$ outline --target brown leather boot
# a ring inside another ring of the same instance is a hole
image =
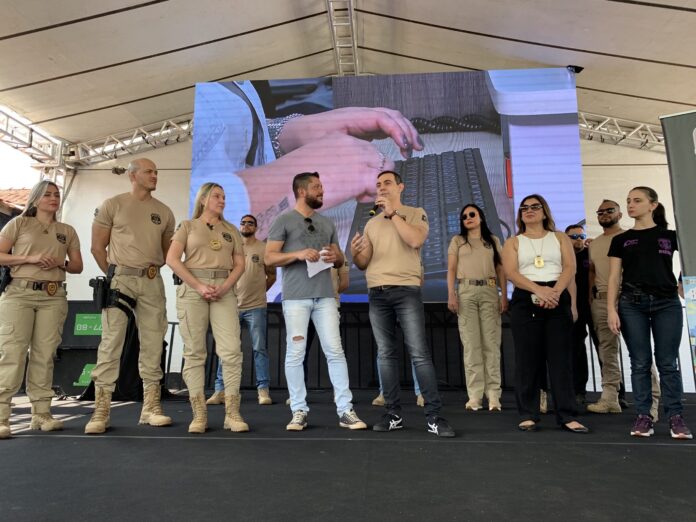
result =
[[[152,383],[144,386],[144,399],[139,424],[147,424],[158,427],[164,426],[168,426],[172,424],[172,419],[164,414],[161,404],[161,389],[159,383]]]
[[[95,398],[94,411],[90,420],[85,427],[85,434],[103,434],[110,425],[110,409],[112,392],[106,388],[96,387],[95,390]]]
[[[190,433],[205,433],[208,426],[207,419],[207,411],[205,397],[203,393],[189,397],[193,412],[193,419],[189,426],[188,431]]]
[[[240,414],[240,410],[241,396],[237,394],[238,395],[225,394],[225,410],[224,429],[228,429],[234,432],[245,432],[249,431],[249,427]]]

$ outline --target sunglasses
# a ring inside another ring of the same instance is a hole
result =
[[[252,221],[241,221],[240,224],[240,226],[244,226],[247,225],[252,226],[256,226],[256,223]]]
[[[583,234],[569,234],[568,237],[573,240],[584,239],[582,240],[586,239],[586,234],[582,233]]]
[[[526,212],[530,210],[535,211],[537,211],[542,210],[543,206],[542,204],[538,203],[534,204],[528,205],[521,205],[518,209],[522,212]]]
[[[596,213],[597,216],[601,216],[605,214],[610,215],[615,213],[617,209],[613,207],[612,208],[602,209],[597,210]]]
[[[304,220],[308,225],[308,231],[310,232],[314,232],[316,229],[312,223],[312,219],[310,218],[304,218]]]
[[[468,217],[469,218],[473,218],[477,217],[478,214],[476,212],[472,211],[469,212],[462,215],[462,220],[464,220]]]

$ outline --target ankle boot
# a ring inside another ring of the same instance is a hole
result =
[[[93,415],[85,428],[85,434],[103,434],[110,425],[110,409],[112,392],[106,388],[100,387],[95,387],[95,402]]]
[[[269,389],[267,388],[262,388],[258,389],[258,401],[259,405],[270,405],[272,404],[272,400],[270,396]]]
[[[57,431],[63,429],[63,423],[59,420],[54,419],[49,411],[45,413],[33,413],[30,426],[30,429],[35,430],[39,430],[47,432],[50,431]]]
[[[587,405],[587,411],[594,413],[621,413],[622,409],[618,400],[618,391],[614,388],[616,387],[606,386],[603,389],[599,400],[595,403]]]
[[[224,390],[219,390],[221,391],[215,391],[214,393],[206,402],[207,405],[215,405],[224,404],[225,400],[225,395]]]
[[[172,419],[164,414],[161,404],[161,389],[159,383],[144,385],[144,395],[143,404],[139,424],[147,424],[159,427],[164,426],[168,426],[172,424]]]
[[[204,393],[203,393],[189,397],[193,413],[193,419],[189,426],[188,431],[190,433],[205,433],[208,426],[207,421],[207,411]]]
[[[0,420],[0,439],[6,439],[11,438],[11,431],[10,426],[9,419],[2,419],[4,420]]]
[[[225,410],[224,429],[228,429],[234,432],[244,432],[249,431],[249,427],[240,414],[241,395],[237,395],[225,394]]]

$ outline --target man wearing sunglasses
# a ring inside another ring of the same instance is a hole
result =
[[[242,236],[243,247],[245,258],[245,271],[235,286],[235,293],[237,297],[240,327],[247,327],[251,340],[259,405],[271,405],[272,401],[269,391],[270,381],[269,355],[266,341],[267,323],[267,307],[266,292],[274,283],[276,279],[276,269],[267,265],[264,258],[266,242],[256,239],[257,221],[255,216],[248,214],[241,218],[239,230]],[[224,404],[225,400],[222,367],[223,363],[219,362],[215,384],[215,393],[208,399],[207,404]]]
[[[378,360],[386,411],[381,421],[373,426],[374,431],[386,432],[403,428],[400,401],[398,349],[395,337],[397,319],[403,332],[404,341],[414,366],[421,392],[425,400],[425,411],[427,419],[427,431],[441,437],[455,437],[455,432],[445,419],[440,417],[441,403],[431,351],[426,339],[424,313],[421,289],[422,268],[420,249],[426,240],[429,230],[428,218],[423,209],[405,206],[400,202],[404,185],[399,175],[392,171],[383,171],[378,176],[376,185],[377,195],[375,204],[383,210],[367,222],[362,236],[358,232],[351,241],[351,254],[356,267],[366,271],[369,299],[369,317],[378,349]]]
[[[366,429],[366,424],[359,419],[352,406],[352,395],[349,388],[348,370],[340,336],[339,319],[330,269],[324,269],[310,277],[308,271],[317,265],[310,265],[321,260],[339,269],[344,263],[344,257],[339,248],[335,225],[333,221],[315,212],[323,206],[324,193],[318,172],[306,172],[294,176],[292,188],[296,201],[294,208],[278,216],[272,224],[269,232],[265,253],[266,261],[269,266],[282,267],[282,304],[287,336],[285,371],[289,394],[292,418],[286,429],[290,431],[302,431],[307,425],[307,407],[303,362],[306,350],[308,326],[310,319],[314,325],[327,360],[329,375],[333,387],[340,427],[351,429]]]
[[[582,225],[569,225],[565,230],[566,235],[570,238],[573,246],[576,261],[575,286],[575,307],[577,318],[573,325],[573,371],[574,389],[579,410],[583,407],[585,401],[587,382],[589,377],[588,364],[585,340],[589,331],[595,345],[598,343],[593,327],[589,298],[589,259],[586,234]]]

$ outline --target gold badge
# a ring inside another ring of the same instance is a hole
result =
[[[49,296],[54,296],[56,293],[58,288],[58,284],[55,282],[51,281],[46,283],[46,291]]]
[[[537,255],[534,259],[534,266],[537,268],[543,268],[544,266],[544,261],[542,257],[543,256]]]
[[[148,267],[147,272],[147,276],[149,279],[153,279],[157,276],[158,272],[158,268],[156,266],[152,265]]]
[[[220,250],[222,246],[220,241],[217,239],[212,239],[211,241],[210,239],[209,245],[212,250],[216,251]]]

